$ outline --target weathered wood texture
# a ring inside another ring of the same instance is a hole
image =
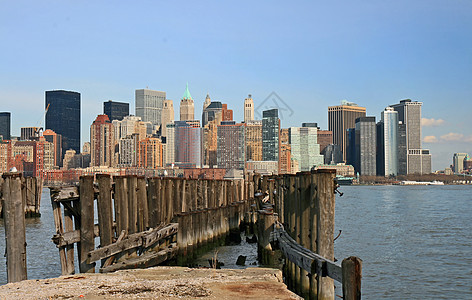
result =
[[[89,252],[94,250],[95,245],[94,244],[94,199],[93,176],[84,176],[80,178],[80,212],[81,216],[80,237],[80,253],[79,268],[81,273],[95,273],[95,263],[88,263],[87,256]]]
[[[351,257],[344,259],[342,263],[342,282],[343,298],[346,300],[361,300],[361,289],[362,267],[362,260],[356,257],[352,256]]]
[[[24,202],[22,188],[22,178],[21,174],[13,174],[7,173],[3,175],[4,182],[3,185],[3,201],[5,231],[6,247],[7,269],[7,282],[16,282],[27,279],[26,260],[25,212],[24,207]]]

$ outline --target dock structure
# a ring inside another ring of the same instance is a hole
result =
[[[254,184],[262,192],[258,194],[258,230],[259,252],[263,262],[270,263],[277,257],[276,252],[280,251],[285,259],[283,270],[287,285],[290,289],[306,299],[335,299],[333,279],[342,284],[343,290],[343,300],[361,299],[362,259],[352,256],[343,260],[341,265],[334,262],[334,233],[335,191],[337,187],[335,181],[335,171],[328,169],[320,169],[315,171],[299,173],[295,175],[271,176]],[[262,201],[263,195],[270,195],[270,201]]]
[[[23,208],[25,217],[30,218],[39,217],[41,216],[40,211],[41,197],[42,193],[43,183],[41,178],[33,177],[25,177],[19,173],[6,173],[0,177],[0,195],[2,192],[2,187],[5,180],[7,178],[14,175],[15,176],[21,175],[19,177],[21,181],[21,196],[24,203]],[[4,214],[3,204],[0,200],[0,218],[3,218]]]
[[[79,186],[56,188],[51,188],[51,196],[56,232],[52,239],[58,247],[63,275],[74,274],[74,244],[77,244],[79,267],[81,273],[96,272],[96,262],[100,262],[99,272],[109,272],[125,269],[148,267],[156,265],[175,257],[182,265],[193,258],[199,250],[209,245],[220,244],[236,235],[239,237],[239,227],[244,218],[245,211],[249,211],[255,200],[245,196],[253,194],[252,182],[243,180],[222,180],[188,179],[164,177],[147,178],[138,176],[117,176],[113,178],[106,174],[98,174],[95,181],[93,176],[84,176],[80,178]],[[97,204],[98,224],[94,224],[94,200]],[[95,238],[99,238],[99,247],[95,249]]]
[[[79,263],[78,268],[79,273],[106,273],[120,270],[152,267],[172,259],[181,265],[190,264],[199,252],[231,240],[240,241],[240,227],[245,223],[252,223],[257,235],[259,259],[263,265],[273,266],[283,260],[284,281],[289,289],[306,299],[334,299],[334,280],[342,284],[344,300],[361,299],[362,260],[354,256],[344,259],[341,264],[334,263],[334,222],[336,182],[334,170],[321,169],[315,171],[279,176],[262,176],[258,174],[247,174],[245,179],[230,180],[188,179],[168,177],[116,176],[101,173],[95,176],[82,176],[78,186],[50,188],[51,201],[56,231],[52,239],[59,250],[62,275],[73,275],[77,270],[75,254]],[[8,278],[9,282],[26,280],[26,244],[24,240],[24,205],[26,201],[23,179],[20,174],[5,174],[2,186],[2,201],[8,216],[5,220],[6,225]]]

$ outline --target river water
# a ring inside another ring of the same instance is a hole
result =
[[[344,196],[336,198],[336,233],[342,229],[342,234],[335,242],[335,256],[339,261],[354,254],[363,260],[362,294],[364,299],[472,299],[472,186],[342,186],[340,189]],[[54,233],[54,225],[48,189],[44,189],[41,208],[42,218],[27,219],[27,259],[29,280],[60,276],[60,266],[58,250],[50,239]],[[238,255],[247,255],[247,265],[253,264],[257,255],[255,244],[244,244],[233,247],[225,247],[218,249],[218,259],[224,262],[226,267],[236,268],[235,262]],[[5,258],[0,254],[0,284],[6,283]],[[4,252],[5,244],[3,223],[0,219],[0,253]],[[203,265],[214,255],[215,251],[211,251],[198,261]]]

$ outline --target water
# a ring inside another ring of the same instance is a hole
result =
[[[362,299],[472,299],[472,186],[342,186],[343,197],[336,197],[336,234],[340,228],[343,232],[335,244],[335,257],[340,261],[344,258],[354,254],[363,260]],[[27,249],[28,279],[35,279],[60,276],[60,266],[58,250],[50,239],[55,231],[49,195],[47,188],[43,192],[41,211],[43,217],[34,219],[27,219]],[[222,247],[218,249],[218,259],[226,263],[224,267],[237,268],[235,261],[240,254],[248,256],[246,265],[253,263],[257,255],[255,244],[244,243],[234,247]],[[0,254],[0,284],[6,283],[5,258]],[[0,219],[0,252],[4,251],[5,245],[3,221]],[[198,263],[207,266],[207,259],[213,257],[215,251],[211,251]]]
[[[342,229],[341,237],[335,242],[335,256],[339,261],[351,255],[359,256],[363,261],[362,295],[364,299],[472,299],[472,186],[344,186],[340,188],[345,196],[336,198],[336,233]]]

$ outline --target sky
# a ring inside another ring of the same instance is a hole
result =
[[[243,100],[251,93],[258,111],[276,106],[282,109],[281,127],[300,126],[302,122],[317,122],[321,129],[327,129],[328,106],[339,105],[341,100],[347,100],[367,108],[367,116],[375,116],[379,121],[381,111],[405,98],[423,102],[422,110],[423,124],[422,128],[423,148],[431,150],[433,170],[443,169],[451,164],[453,153],[460,152],[472,153],[472,0],[362,1],[214,1],[12,1],[0,0],[0,111],[12,112],[12,135],[20,136],[20,127],[44,126],[45,91],[62,89],[81,92],[81,144],[89,140],[90,126],[97,115],[103,113],[103,102],[110,100],[130,103],[130,112],[134,114],[134,94],[136,89],[148,88],[167,92],[167,99],[174,100],[175,115],[178,120],[179,104],[187,82],[195,104],[195,115],[199,119],[206,94],[213,100],[227,103],[237,121],[243,120]]]

